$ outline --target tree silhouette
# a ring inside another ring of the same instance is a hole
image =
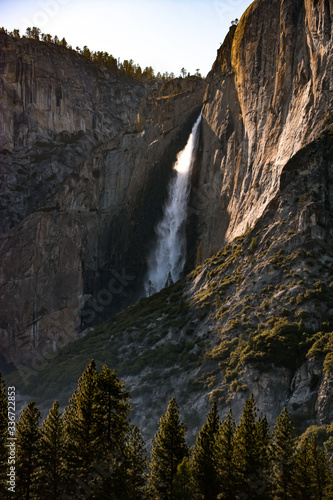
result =
[[[208,415],[207,421],[203,426],[197,438],[193,452],[193,475],[200,495],[206,500],[215,500],[219,491],[216,461],[216,456],[215,452],[216,446],[216,439],[219,428],[219,417],[216,402],[214,402]]]
[[[158,78],[156,79],[169,80],[175,78],[175,74],[166,72],[162,75],[159,71],[155,78],[153,67],[147,66],[143,71],[139,64],[135,64],[132,59],[121,62],[119,58],[117,59],[105,52],[93,52],[85,45],[82,50],[79,46],[76,46],[75,51],[82,56],[99,64],[115,70],[117,69],[133,77],[144,80]],[[41,41],[45,43],[52,43],[55,45],[59,45],[73,51],[72,46],[68,44],[65,38],[59,39],[57,35],[53,37],[49,34],[41,33],[41,30],[37,27],[28,27],[23,38],[27,38]],[[1,27],[0,32],[8,35],[14,38],[20,38],[20,33],[18,29],[14,29],[11,33],[3,27]],[[184,67],[183,70],[182,68],[184,78],[187,73]]]
[[[273,434],[271,448],[270,446],[271,456],[271,472],[270,474],[272,483],[273,491],[278,497],[284,500],[293,500],[294,498],[293,488],[295,465],[295,446],[294,427],[290,419],[286,408],[285,407],[277,419],[277,420]]]
[[[39,40],[40,38],[41,30],[39,28],[35,27],[33,27],[31,31],[31,37],[36,40]]]
[[[236,426],[232,415],[232,411],[230,410],[225,419],[220,424],[216,441],[215,451],[217,471],[220,488],[220,490],[223,500],[234,500],[237,483],[237,477],[234,465],[234,439]]]
[[[193,500],[198,498],[198,492],[195,485],[193,474],[193,470],[192,463],[188,457],[184,457],[182,461],[178,466],[176,475],[173,481],[173,500]]]
[[[149,481],[151,490],[155,492],[162,499],[167,499],[172,498],[173,482],[177,472],[178,465],[182,462],[183,458],[188,456],[188,449],[185,440],[186,428],[185,424],[180,423],[178,406],[174,397],[169,404],[166,412],[161,418],[159,422],[159,428],[152,443],[150,470],[150,476]]]
[[[127,418],[130,411],[129,394],[124,385],[117,377],[115,371],[111,371],[105,364],[101,373],[97,375],[97,389],[95,405],[95,423],[99,426],[98,431],[98,436],[97,441],[100,451],[104,450],[101,457],[103,459],[109,456],[121,446],[123,440],[128,430],[128,423]]]
[[[324,496],[324,491],[328,483],[329,471],[329,466],[325,452],[319,447],[314,436],[310,439],[306,438],[301,441],[296,451],[294,482],[294,496],[295,500],[310,499],[323,500]]]
[[[147,293],[149,298],[153,293],[153,285],[151,280],[149,280],[148,283],[148,288]]]
[[[70,404],[65,410],[64,417],[65,443],[66,468],[69,475],[68,489],[68,493],[73,494],[79,481],[85,486],[88,479],[95,471],[92,465],[94,461],[98,458],[100,451],[96,445],[98,437],[98,422],[96,421],[97,385],[97,374],[95,362],[92,360],[78,381],[78,386],[70,400]]]
[[[165,285],[165,287],[169,287],[170,286],[174,283],[172,277],[171,272],[169,271]]]
[[[240,494],[246,493],[249,499],[256,500],[267,500],[267,486],[265,482],[263,474],[264,466],[263,459],[264,453],[262,447],[267,445],[262,442],[263,431],[261,427],[261,422],[256,420],[257,412],[253,395],[246,401],[240,423],[235,432],[234,461],[236,470]]]
[[[116,498],[120,500],[146,500],[146,471],[148,463],[145,443],[139,430],[136,426],[130,425],[128,433],[121,449],[122,453],[120,459],[113,472],[111,480],[112,485],[112,489],[108,488],[103,488],[106,493],[105,498]]]
[[[68,46],[67,42],[65,38],[62,38],[61,42],[60,40],[60,45],[66,48],[68,47]]]
[[[43,423],[40,442],[40,466],[38,473],[39,490],[38,495],[39,500],[58,500],[63,487],[64,480],[66,475],[66,471],[64,465],[64,436],[62,415],[59,409],[59,404],[56,400]]]

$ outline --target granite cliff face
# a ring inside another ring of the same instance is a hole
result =
[[[60,162],[57,147],[64,153],[64,176],[30,211],[22,212],[22,221],[15,221],[6,204],[6,232],[2,249],[2,295],[10,299],[3,315],[1,341],[6,359],[20,365],[30,361],[32,365],[11,376],[27,383],[24,392],[47,405],[57,396],[64,404],[86,364],[94,357],[98,364],[106,363],[126,379],[133,398],[136,421],[150,437],[169,399],[176,395],[193,434],[201,427],[211,400],[217,400],[222,414],[231,406],[237,419],[250,392],[254,393],[259,407],[272,423],[286,404],[300,432],[311,424],[324,425],[333,420],[330,392],[332,388],[333,271],[333,111],[331,99],[333,88],[332,33],[333,2],[326,0],[255,0],[236,27],[232,27],[205,82],[195,79],[181,79],[156,88],[127,80],[110,84],[110,88],[127,85],[116,109],[126,108],[126,96],[130,92],[133,114],[119,117],[118,129],[60,131],[40,145],[36,136],[32,152],[44,147],[52,160]],[[173,160],[186,141],[188,133],[202,106],[203,115],[199,148],[193,173],[187,230],[188,250],[186,271],[193,269],[197,254],[207,260],[173,286],[126,309],[89,333],[86,329],[138,298],[145,261],[161,211]],[[20,155],[28,154],[14,147],[6,149],[8,197],[13,195]],[[108,74],[83,60],[89,71],[98,73],[106,93]],[[81,336],[82,331],[88,334],[56,353],[56,347]],[[6,39],[11,58],[16,43]],[[23,205],[24,196],[17,195],[17,207]],[[4,63],[4,81],[9,81]],[[60,385],[51,389],[53,379]]]
[[[1,286],[1,351],[6,361],[18,364],[32,361],[37,353],[44,354],[76,338],[82,331],[105,318],[138,295],[146,263],[145,259],[166,192],[166,187],[177,152],[183,147],[192,124],[200,112],[205,83],[196,78],[172,82],[161,89],[159,83],[143,83],[99,67],[70,50],[31,40],[16,40],[2,34],[2,87],[3,91],[1,132],[2,142],[2,222],[3,228],[1,256],[2,267]]]
[[[254,1],[247,10],[236,28],[232,27],[207,78],[209,82],[203,109],[202,149],[201,170],[197,174],[198,198],[203,200],[198,209],[199,238],[203,241],[207,257],[210,244],[216,252],[223,243],[241,234],[260,216],[278,191],[282,169],[289,159],[299,150],[314,139],[333,122],[332,101],[333,80],[332,75],[332,27],[333,5],[331,1],[276,0]]]
[[[1,122],[2,170],[2,194],[5,211],[2,220],[4,233],[42,204],[58,185],[62,183],[69,174],[77,170],[84,154],[100,141],[106,140],[120,132],[124,126],[135,119],[139,105],[145,94],[144,86],[134,84],[118,75],[105,71],[73,52],[51,44],[43,44],[33,40],[15,39],[1,35],[1,84],[2,88],[1,111]]]

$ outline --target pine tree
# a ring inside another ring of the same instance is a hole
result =
[[[128,427],[128,432],[125,439],[122,443],[121,453],[116,459],[114,455],[108,462],[94,465],[100,477],[99,484],[93,486],[98,488],[92,494],[91,498],[98,500],[108,500],[112,498],[119,500],[144,500],[146,497],[146,476],[147,460],[145,443],[138,428],[132,425]]]
[[[40,39],[40,35],[41,31],[39,28],[35,27],[33,27],[31,31],[31,35],[35,40],[39,40]]]
[[[60,40],[60,45],[66,48],[68,47],[68,44],[65,38],[62,38],[61,42]]]
[[[333,496],[333,472],[332,467],[331,465],[329,472],[328,480],[324,492],[323,500],[332,500]]]
[[[177,468],[177,472],[173,481],[173,496],[174,500],[194,500],[199,498],[199,493],[196,488],[195,481],[193,476],[192,463],[188,457],[184,457],[182,461]]]
[[[219,429],[219,417],[216,402],[214,402],[208,415],[207,421],[203,426],[197,438],[193,453],[193,474],[196,485],[201,496],[205,500],[215,500],[218,492],[218,483],[215,451],[216,443],[215,443],[217,434]]]
[[[35,406],[35,402],[30,402],[27,407],[22,413],[18,422],[16,434],[17,438],[16,444],[17,462],[16,460],[17,480],[16,488],[17,490],[18,498],[26,500],[36,498],[37,484],[36,477],[36,473],[38,465],[38,446],[40,438],[40,432],[39,423],[41,416],[40,412]]]
[[[325,488],[327,487],[329,478],[329,466],[326,454],[318,445],[314,435],[310,439],[304,438],[301,442],[296,452],[294,482],[294,500],[323,500]]]
[[[318,445],[315,435],[310,440],[310,450],[313,467],[314,471],[313,485],[314,495],[317,500],[323,500],[325,497],[325,491],[329,483],[330,474],[331,472],[328,458],[326,452]]]
[[[271,473],[272,489],[275,500],[293,500],[293,486],[295,463],[295,439],[293,435],[294,431],[294,427],[290,419],[286,408],[285,407],[277,419],[272,438],[272,443],[270,448],[271,460]]]
[[[262,449],[260,424],[256,420],[257,411],[253,396],[246,401],[241,420],[239,425],[236,430],[235,437],[234,460],[237,476],[238,474],[238,483],[239,493],[248,495],[248,498],[258,500],[262,499],[267,500],[267,486],[263,472],[264,466],[262,459],[263,452]]]
[[[90,481],[94,482],[94,476],[96,476],[96,472],[92,464],[99,458],[100,451],[96,445],[98,436],[98,422],[96,422],[96,403],[98,391],[97,386],[97,374],[95,362],[92,360],[79,380],[77,389],[70,400],[69,406],[65,408],[64,420],[66,467],[68,474],[68,481],[66,491],[71,494],[75,492],[79,496],[90,489]]]
[[[181,70],[182,77],[185,78],[187,74],[187,70],[183,67]]]
[[[169,404],[166,412],[161,418],[159,422],[159,428],[152,443],[150,470],[150,479],[149,477],[150,488],[155,491],[161,500],[171,500],[173,497],[173,481],[177,472],[178,465],[182,462],[183,458],[188,456],[188,449],[185,441],[186,425],[180,423],[178,406],[174,397]]]
[[[154,71],[152,67],[150,66],[148,67],[146,67],[142,73],[142,77],[146,79],[149,79],[154,78]]]
[[[105,364],[101,373],[97,375],[97,391],[95,404],[96,410],[96,415],[95,419],[98,424],[98,442],[100,450],[103,451],[100,458],[102,460],[107,458],[109,454],[116,451],[121,445],[129,429],[128,418],[131,406],[128,400],[130,396],[123,383],[117,378],[115,371],[111,371]]]
[[[234,438],[236,426],[232,414],[231,409],[225,419],[220,424],[216,441],[215,453],[220,494],[218,498],[222,500],[234,500],[237,483],[237,477],[235,473],[234,460]]]
[[[39,494],[38,492],[39,500],[58,500],[63,488],[64,479],[66,472],[64,465],[64,434],[62,416],[59,410],[59,404],[56,400],[43,423],[39,447],[40,453],[40,466],[38,470]]]
[[[271,443],[271,438],[270,427],[265,414],[264,417],[258,419],[258,441],[260,446],[259,450],[261,464],[263,473],[266,479],[267,486],[268,488],[269,478],[268,478],[270,471],[270,451],[269,447]]]
[[[313,498],[312,470],[309,442],[306,437],[302,442],[300,446],[296,451],[295,456],[295,465],[293,485],[294,492],[293,495],[293,500],[312,500]]]
[[[174,283],[172,277],[171,272],[169,271],[165,285],[165,287],[169,287],[170,286]]]
[[[123,497],[124,500],[144,500],[146,493],[146,470],[148,463],[146,453],[145,443],[139,430],[137,427],[132,425],[129,430],[123,451],[122,474],[119,476],[123,478],[120,485]]]
[[[64,422],[66,445],[66,468],[68,475],[66,493],[78,495],[85,495],[92,499],[99,491],[99,498],[109,498],[110,494],[120,498],[121,493],[117,489],[116,473],[122,470],[125,459],[123,455],[129,430],[128,416],[130,411],[129,394],[123,383],[119,381],[114,372],[104,366],[101,373],[97,373],[95,362],[92,360],[79,380],[78,387],[72,397],[64,415]]]
[[[7,436],[10,437],[8,430],[8,408],[6,391],[5,387],[5,383],[0,372],[0,498],[4,498],[7,491],[7,483],[8,461],[7,463],[8,457]],[[10,429],[14,431],[14,428],[11,424]],[[11,390],[7,392],[11,395]]]

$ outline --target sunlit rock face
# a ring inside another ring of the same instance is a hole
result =
[[[202,169],[197,173],[199,234],[207,254],[211,244],[215,251],[225,242],[240,234],[260,216],[278,191],[282,169],[287,162],[297,151],[316,138],[333,122],[332,99],[333,82],[332,65],[332,24],[333,6],[332,1],[270,0],[256,0],[247,10],[236,28],[232,27],[224,43],[218,51],[217,58],[207,79],[210,83],[207,90],[203,110]]]

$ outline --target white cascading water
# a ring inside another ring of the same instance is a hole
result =
[[[148,270],[145,287],[148,295],[159,291],[165,286],[169,276],[171,275],[173,281],[177,281],[184,267],[186,256],[186,239],[185,228],[187,213],[188,200],[190,192],[190,179],[198,141],[199,133],[199,127],[201,120],[201,114],[193,127],[187,143],[184,149],[177,155],[177,159],[173,168],[176,172],[176,176],[170,181],[168,198],[164,208],[164,214],[156,229],[157,239],[156,243],[148,259]]]

